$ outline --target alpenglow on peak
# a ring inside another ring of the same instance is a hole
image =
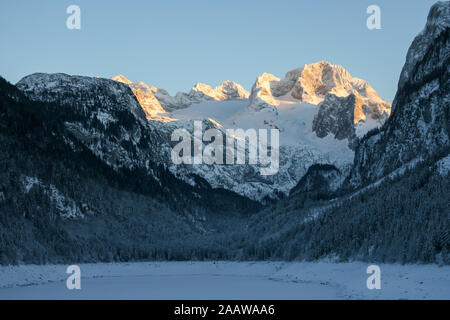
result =
[[[357,78],[352,77],[349,72],[341,66],[334,65],[326,61],[322,61],[316,63],[304,65],[303,67],[292,70],[286,73],[285,78],[281,79],[269,73],[265,73],[257,78],[252,90],[249,107],[257,110],[269,106],[277,106],[277,98],[285,97],[297,99],[300,102],[304,102],[319,106],[327,101],[329,96],[344,98],[354,94],[355,100],[353,122],[356,124],[363,120],[371,118],[376,120],[386,118],[390,115],[391,104],[382,99],[367,81]]]

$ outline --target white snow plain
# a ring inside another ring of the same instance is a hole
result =
[[[366,283],[369,276],[366,271],[370,264],[360,262],[342,263],[320,262],[311,263],[303,262],[148,262],[81,264],[81,290],[67,290],[66,280],[69,275],[65,273],[68,265],[25,265],[0,267],[0,300],[19,299],[171,299],[179,300],[195,299],[267,299],[271,300],[284,299],[291,300],[316,299],[450,299],[450,266],[379,264],[381,271],[381,289],[368,290]]]

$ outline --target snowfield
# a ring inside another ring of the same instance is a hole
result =
[[[0,299],[193,299],[345,299],[450,299],[450,266],[380,264],[381,272],[381,290],[368,290],[366,284],[367,279],[370,275],[365,272],[369,264],[360,262],[344,263],[319,262],[315,263],[296,262],[140,262],[134,263],[80,264],[81,272],[81,290],[67,290],[65,281],[69,275],[65,273],[67,265],[38,265],[4,266],[0,267]]]

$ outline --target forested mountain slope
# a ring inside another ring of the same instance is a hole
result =
[[[55,102],[44,103],[31,101],[12,85],[0,78],[0,143],[2,147],[0,158],[0,263],[31,263],[152,259],[190,259],[194,257],[225,258],[222,253],[228,251],[215,242],[237,230],[233,222],[246,212],[240,204],[240,197],[227,191],[213,191],[205,184],[203,189],[195,188],[176,179],[163,168],[156,166],[152,167],[154,176],[120,167],[112,167],[79,142],[61,120],[76,116],[69,113],[69,108]],[[231,202],[227,207],[222,206],[221,201]],[[227,215],[227,220],[220,219],[221,215]],[[199,198],[189,196],[196,192]],[[252,203],[243,198],[243,203]]]

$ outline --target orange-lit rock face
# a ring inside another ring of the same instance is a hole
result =
[[[327,62],[321,62],[313,64],[306,65],[296,73],[295,85],[292,91],[292,96],[302,101],[314,104],[321,103],[327,93],[331,93],[339,97],[343,97],[348,96],[352,88],[352,77],[343,67],[331,65]]]
[[[166,112],[163,108],[158,100],[153,93],[154,88],[149,86],[142,82],[132,82],[123,76],[119,75],[111,78],[112,80],[124,83],[129,85],[146,115],[147,119],[157,121],[168,122],[176,120],[164,115]]]
[[[132,90],[141,106],[145,113],[147,117],[153,117],[160,113],[165,113],[165,111],[162,107],[158,100],[156,98],[151,91],[148,90],[144,91],[144,90],[140,88],[136,88],[132,87]]]
[[[253,87],[250,99],[250,107],[258,109],[268,105],[276,107],[278,104],[277,97],[288,95],[302,102],[318,105],[323,102],[327,94],[331,94],[337,97],[347,97],[352,94],[355,95],[354,118],[354,123],[356,124],[369,117],[375,120],[389,116],[391,111],[391,104],[380,98],[375,90],[371,87],[369,83],[361,79],[353,78],[343,67],[335,65],[325,61],[307,65],[301,68],[295,69],[287,73],[284,79],[280,79],[273,75],[266,73],[258,77]]]
[[[365,102],[360,97],[356,96],[355,101],[355,105],[353,115],[354,113],[353,120],[354,124],[356,124],[360,122],[362,120],[366,120],[366,115],[364,114],[363,107],[365,106]]]
[[[187,107],[193,104],[200,103],[213,100],[217,101],[236,100],[248,99],[249,93],[242,86],[235,82],[227,80],[222,82],[220,85],[214,88],[206,84],[198,83],[191,89],[189,93],[179,92],[174,96],[171,96],[166,90],[149,86],[142,82],[132,82],[123,76],[118,74],[110,79],[127,84],[132,90],[147,116],[148,119],[166,122],[170,121],[177,120],[163,115],[168,112]]]
[[[391,103],[387,103],[386,101],[379,97],[376,91],[371,87],[369,83],[358,79],[360,83],[360,86],[356,86],[352,91],[356,97],[356,102],[354,112],[354,123],[356,124],[363,120],[366,120],[368,116],[374,120],[378,120],[380,116],[384,115],[389,118],[391,111]]]

